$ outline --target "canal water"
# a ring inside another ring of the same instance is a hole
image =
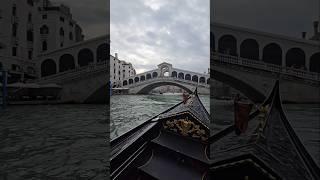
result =
[[[181,101],[182,99],[181,95],[116,95],[111,97],[111,116],[110,133],[111,139],[113,139],[128,131],[138,125]],[[313,104],[285,104],[284,109],[289,120],[302,142],[318,164],[320,164],[320,106]],[[214,122],[213,131],[217,132],[218,131],[229,125],[233,122],[233,102],[225,100],[212,100],[214,111]],[[210,107],[210,101],[209,96],[200,95],[200,98],[208,111]]]
[[[106,107],[103,105],[40,105],[38,106],[12,106],[5,110],[0,112],[0,179],[98,179],[106,179],[106,170],[109,166],[107,152],[107,136]],[[181,95],[116,95],[111,97],[111,111],[110,134],[112,139],[117,137],[161,112],[181,101]],[[320,113],[320,109],[318,105],[284,105],[288,118],[308,150],[319,164],[320,123],[319,121]],[[215,130],[219,130],[233,122],[232,101],[227,101],[215,100],[211,102],[214,104]],[[209,96],[199,96],[206,108],[209,109]]]

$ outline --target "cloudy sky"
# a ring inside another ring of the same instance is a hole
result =
[[[209,0],[118,0],[111,0],[110,8],[111,18],[110,28],[111,36],[111,53],[118,53],[119,58],[131,62],[134,66],[138,73],[148,70],[155,69],[158,64],[165,61],[173,64],[174,67],[180,68],[197,72],[207,72],[209,65],[209,35],[210,11]]]
[[[146,70],[155,68],[156,65],[164,61],[170,62],[176,67],[199,72],[207,71],[209,64],[209,0],[110,0],[111,5],[110,9],[111,21],[110,27],[111,33],[111,54],[118,53],[119,58],[133,63],[134,67],[140,72]],[[250,28],[268,32],[296,37],[300,37],[302,31],[307,31],[309,38],[313,33],[312,22],[319,18],[319,0],[213,0],[214,14],[214,20],[227,24]],[[70,6],[74,17],[83,28],[85,34],[87,39],[99,36],[106,34],[107,0],[52,0]]]

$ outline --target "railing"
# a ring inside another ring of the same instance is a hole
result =
[[[154,78],[143,80],[144,81],[139,80],[139,82],[133,82],[131,85],[127,79],[127,85],[123,86],[123,84],[120,84],[124,87],[133,87],[139,85],[150,84],[150,82],[155,81],[168,81],[179,82],[195,86],[197,86],[209,88],[209,84],[206,83],[208,82],[203,83],[197,82],[190,80],[181,79],[176,77],[159,77],[159,76]],[[130,79],[133,79],[134,81],[134,76]]]
[[[62,72],[52,75],[40,78],[37,80],[35,81],[40,82],[51,80],[49,81],[57,80],[66,79],[70,77],[79,77],[84,73],[94,73],[102,70],[106,70],[107,66],[107,61],[103,61],[94,64],[90,64],[86,66],[81,67],[77,67],[74,69]]]
[[[320,79],[320,74],[315,72],[312,72],[294,68],[279,66],[281,65],[277,65],[263,62],[264,61],[252,60],[248,59],[219,53],[213,53],[212,56],[214,61],[237,65],[244,66],[261,70],[263,70],[287,75],[310,80],[319,81]]]

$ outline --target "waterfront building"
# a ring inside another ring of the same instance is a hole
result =
[[[115,55],[116,56],[110,55],[110,79],[112,87],[121,87],[122,85],[123,80],[131,76],[137,75],[136,74],[136,72],[132,65],[132,64],[118,58],[118,54],[116,52]]]
[[[39,69],[37,69],[37,58],[42,54],[46,52],[51,51],[69,46],[78,42],[83,41],[84,37],[82,33],[82,29],[72,17],[69,7],[62,5],[54,5],[48,0],[0,0],[0,67],[9,72],[9,82],[22,81],[30,79],[36,79],[39,75]]]

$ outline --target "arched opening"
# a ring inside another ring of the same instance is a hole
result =
[[[197,82],[198,82],[198,77],[199,76],[195,75],[193,76],[192,77],[192,81]]]
[[[190,74],[186,74],[185,76],[185,80],[191,80],[191,75]]]
[[[204,77],[200,77],[199,82],[202,83],[206,83],[206,78]]]
[[[74,57],[72,55],[68,54],[65,54],[61,56],[59,60],[59,71],[62,72],[70,70],[75,69],[75,64]]]
[[[306,70],[305,61],[305,54],[303,50],[299,48],[291,48],[291,49],[287,51],[286,56],[286,66],[289,67],[300,69],[302,69]]]
[[[124,80],[123,82],[123,86],[126,86],[128,84],[127,80]]]
[[[137,93],[140,94],[147,94],[153,90],[154,89],[158,87],[165,86],[169,85],[178,87],[186,91],[191,94],[192,92],[193,91],[188,88],[180,84],[173,82],[154,82],[156,83],[151,83],[143,88]]]
[[[139,82],[139,77],[135,77],[134,80],[135,82]]]
[[[147,80],[152,78],[151,75],[152,74],[147,74],[146,77]]]
[[[32,30],[28,30],[27,33],[27,41],[33,42],[34,40],[33,31]]]
[[[281,47],[277,44],[276,43],[273,43],[266,45],[263,50],[263,60],[264,62],[273,64],[280,65],[282,64],[282,51]]]
[[[178,75],[179,80],[180,79],[184,79],[184,73],[180,72]]]
[[[210,78],[207,79],[207,84],[210,84]]]
[[[133,79],[129,79],[129,84],[133,84]]]
[[[93,52],[90,49],[86,48],[87,49],[82,49],[78,54],[78,63],[80,67],[86,66],[90,64],[89,63],[93,62],[94,60]]]
[[[155,78],[159,75],[158,74],[157,72],[153,72],[152,75],[153,78]]]
[[[45,35],[49,34],[49,30],[48,26],[44,25],[42,27],[41,25],[40,32],[41,35]]]
[[[218,45],[219,46],[218,49],[219,53],[228,54],[228,55],[237,56],[237,41],[235,37],[231,35],[226,35],[222,36],[219,40]]]
[[[320,73],[320,52],[313,54],[310,59],[310,70],[311,72],[315,72]]]
[[[99,45],[97,49],[97,62],[106,61],[107,59],[107,57],[109,53],[107,50],[107,44],[105,43],[100,45]]]
[[[211,31],[210,34],[210,47],[211,51],[215,52],[213,51],[215,51],[215,37],[213,33]]]
[[[257,41],[253,39],[247,39],[243,41],[240,46],[240,55],[243,59],[244,58],[255,60],[259,60],[259,45]]]
[[[51,59],[48,59],[44,60],[41,64],[41,77],[44,77],[56,74],[57,70],[56,69],[56,64],[54,60]]]
[[[175,71],[173,71],[171,77],[175,77],[176,79],[177,75],[177,72]]]
[[[145,76],[143,75],[141,76],[140,77],[140,81],[145,81]]]

